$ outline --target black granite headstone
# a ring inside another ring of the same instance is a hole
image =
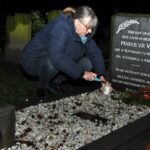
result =
[[[0,102],[0,148],[8,147],[13,145],[15,141],[15,107],[11,105]]]
[[[149,86],[150,84],[150,68],[149,70],[150,64],[150,15],[134,14],[119,14],[112,16],[111,37],[111,41],[110,64],[110,80],[112,83],[114,88],[121,90],[129,91],[130,90],[137,90],[142,87]]]

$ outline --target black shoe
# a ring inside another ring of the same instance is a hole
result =
[[[60,85],[53,83],[51,84],[50,85],[48,88],[44,89],[38,89],[37,92],[38,96],[43,99],[49,99],[50,97],[50,96],[62,93],[63,91],[63,90]]]
[[[54,83],[53,81],[48,88],[49,91],[54,94],[59,94],[64,92],[61,86],[61,85]]]
[[[38,88],[37,93],[39,97],[40,98],[45,99],[49,99],[51,94],[48,89],[39,89]]]

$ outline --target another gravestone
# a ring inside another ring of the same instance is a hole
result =
[[[53,10],[47,13],[48,21],[55,19],[55,18],[60,14],[61,10]]]
[[[12,105],[1,102],[0,103],[0,149],[5,147],[9,147],[13,145],[14,143],[15,145],[15,119],[16,121],[15,114],[15,107]]]
[[[149,86],[150,84],[150,30],[150,15],[130,14],[120,14],[112,16],[112,23],[111,38],[111,42],[110,65],[110,82],[112,82],[114,88],[118,89],[119,90],[127,90],[125,91],[133,90],[137,90],[142,87]]]
[[[31,38],[31,21],[30,16],[29,14],[25,14],[17,13],[13,16],[9,15],[10,16],[7,16],[6,36],[5,49],[5,61],[17,64],[21,63],[20,62],[20,55],[23,48],[26,44]]]

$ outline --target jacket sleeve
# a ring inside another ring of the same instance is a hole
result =
[[[106,74],[105,66],[104,61],[103,55],[100,48],[98,47],[93,39],[91,39],[87,45],[87,49],[88,49],[86,54],[87,56],[91,61],[92,62],[94,71],[98,74],[101,74],[105,76]]]
[[[68,32],[61,24],[57,24],[51,31],[49,35],[49,39],[48,52],[49,57],[53,66],[59,70],[63,72],[69,76],[75,79],[80,78],[83,74],[83,69],[75,62],[69,57],[65,54],[65,48],[67,44],[68,41],[69,42],[68,38],[69,40]]]

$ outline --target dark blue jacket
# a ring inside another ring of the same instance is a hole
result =
[[[87,44],[82,44],[81,40],[79,36],[75,31],[74,25],[71,16],[68,16],[61,13],[55,20],[49,22],[42,30],[38,32],[34,38],[29,42],[23,50],[22,57],[23,58],[27,60],[39,58],[41,59],[41,61],[47,58],[49,58],[53,66],[59,70],[65,73],[69,76],[75,79],[80,78],[82,74],[83,76],[83,71],[82,67],[78,64],[76,62],[80,60],[83,57],[87,57],[91,60],[93,67],[94,71],[99,74],[105,74],[104,60],[101,51],[97,46],[95,42],[92,38],[92,34],[87,35],[88,39],[86,43]]]

